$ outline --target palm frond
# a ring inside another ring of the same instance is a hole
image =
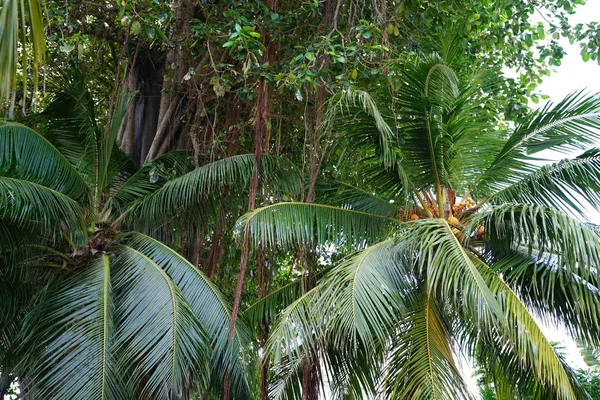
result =
[[[325,244],[329,242],[335,242],[339,245],[348,245],[362,247],[383,237],[392,228],[401,226],[402,222],[393,218],[356,210],[352,210],[326,205],[310,203],[290,202],[270,205],[248,212],[239,219],[237,223],[240,228],[249,227],[256,245],[261,241],[266,246],[281,246],[293,248],[299,243],[310,244]]]
[[[471,399],[467,387],[460,374],[452,352],[451,339],[443,318],[440,308],[431,292],[424,292],[416,303],[399,328],[400,334],[393,338],[390,345],[392,349],[389,362],[386,366],[386,375],[383,389],[388,399]]]
[[[403,255],[393,241],[384,241],[359,252],[343,261],[324,276],[320,284],[294,302],[281,313],[270,334],[266,348],[267,353],[272,354],[277,365],[284,359],[289,363],[296,365],[298,360],[302,359],[305,351],[318,352],[321,347],[329,348],[343,355],[343,359],[324,359],[326,369],[337,371],[333,374],[341,376],[359,356],[361,346],[372,349],[385,342],[391,330],[403,313],[404,302],[410,299],[411,282],[406,282],[406,273]],[[289,376],[284,386],[291,385]]]
[[[42,185],[19,179],[0,176],[0,218],[10,218],[14,224],[14,228],[35,224],[40,224],[46,234],[53,237],[62,235],[61,221],[65,223],[71,235],[79,240],[83,240],[82,235],[86,235],[84,227],[84,211],[78,202],[62,193]]]
[[[451,144],[451,138],[442,122],[442,117],[454,107],[458,94],[458,78],[439,56],[434,55],[422,60],[407,63],[398,82],[394,108],[400,139],[399,149],[402,159],[402,164],[410,179],[419,188],[428,187],[432,185],[448,184],[447,158],[446,153]]]
[[[378,106],[375,99],[366,91],[352,87],[343,91],[329,100],[325,114],[325,130],[339,129],[341,124],[346,132],[346,136],[355,137],[354,147],[359,147],[365,140],[374,144],[385,167],[392,167],[396,159],[396,154],[392,146],[395,135],[393,121],[388,121],[389,116],[384,115]]]
[[[172,180],[154,192],[141,198],[127,211],[131,219],[142,222],[146,220],[154,220],[154,226],[160,221],[175,216],[183,210],[207,201],[209,195],[217,197],[223,188],[235,185],[239,187],[247,187],[247,184],[255,169],[256,161],[254,154],[244,154],[222,159],[205,165]],[[295,168],[288,162],[281,158],[273,156],[263,156],[261,160],[261,178],[263,182],[284,192],[289,191],[296,193],[300,190]]]
[[[586,95],[582,92],[577,92],[570,95],[555,105],[549,103],[541,110],[532,114],[528,120],[516,128],[489,168],[479,176],[473,186],[473,193],[479,197],[484,197],[503,189],[508,185],[518,181],[539,168],[531,162],[536,160],[529,155],[549,149],[564,152],[576,150],[585,150],[597,143],[600,138],[600,95]]]
[[[86,87],[85,80],[81,73],[76,70],[63,74],[60,78],[50,80],[49,85],[51,89],[48,95],[48,104],[41,113],[32,116],[33,121],[39,126],[40,131],[48,141],[54,145],[76,168],[90,183],[94,183],[97,165],[99,128],[97,124],[94,101]]]
[[[265,321],[269,321],[273,320],[277,317],[278,313],[302,296],[303,276],[287,284],[272,291],[266,296],[252,304],[242,312],[244,317],[252,327],[256,328]]]
[[[577,221],[567,215],[550,208],[539,206],[523,204],[505,204],[492,207],[487,211],[478,214],[464,230],[466,234],[475,230],[478,225],[485,225],[488,248],[500,255],[522,247],[525,252],[542,260],[551,261],[560,269],[577,275],[594,286],[598,286],[599,282],[595,269],[600,263],[600,237],[585,224]]]
[[[397,211],[397,207],[392,201],[379,197],[374,193],[354,186],[350,184],[331,180],[322,180],[317,183],[317,199],[319,203],[334,205],[344,208],[356,210],[379,215],[386,217],[393,217]]]
[[[551,207],[576,216],[584,216],[586,203],[595,207],[600,207],[600,150],[592,149],[573,159],[565,159],[556,164],[545,166],[536,171],[519,181],[492,195],[489,200],[493,204],[512,203],[533,204]]]
[[[117,366],[127,380],[124,384],[132,394],[137,393],[137,398],[175,398],[181,393],[185,394],[192,387],[207,387],[211,352],[206,334],[192,309],[180,290],[168,274],[155,261],[132,247],[121,245],[115,260],[116,270],[113,283],[115,293],[117,293],[115,316],[115,352],[118,358]]]
[[[45,186],[59,192],[76,200],[82,201],[86,200],[89,193],[89,187],[74,167],[60,152],[38,133],[22,125],[15,123],[2,123],[0,127],[0,176],[5,176],[22,179]]]
[[[158,189],[171,179],[182,175],[190,171],[193,167],[187,150],[169,152],[161,156],[149,163],[144,164],[141,168],[123,182],[119,182],[119,179],[114,179],[113,185],[117,188],[112,194],[110,201],[109,207],[116,203],[120,209],[124,209],[138,199],[150,194]]]
[[[545,257],[540,259],[515,251],[497,260],[492,260],[491,268],[500,273],[527,306],[534,310],[538,316],[550,322],[566,328],[573,337],[590,345],[598,345],[600,341],[600,292],[598,288],[574,273],[559,267],[551,261],[552,257]],[[587,321],[583,325],[580,321]]]
[[[179,254],[160,242],[147,236],[137,233],[130,233],[119,238],[118,242],[123,243],[164,270],[177,286],[186,302],[208,336],[211,343],[213,366],[222,379],[228,372],[234,388],[241,392],[247,390],[246,371],[246,357],[251,346],[251,333],[241,320],[237,322],[233,338],[228,342],[229,327],[231,318],[230,306],[223,296],[212,282],[200,271]]]
[[[585,392],[579,386],[575,377],[571,374],[563,360],[557,355],[554,349],[541,330],[527,308],[505,281],[480,259],[474,257],[473,259],[488,285],[500,302],[509,324],[504,327],[493,326],[492,329],[498,329],[500,333],[499,341],[504,342],[507,348],[511,348],[524,369],[531,370],[541,384],[561,399],[577,399],[586,398]]]
[[[95,181],[98,199],[99,199],[111,181],[115,174],[119,172],[120,168],[114,168],[116,160],[124,158],[119,156],[120,150],[115,153],[116,141],[119,129],[123,118],[130,104],[134,98],[134,94],[130,93],[124,93],[118,100],[110,119],[110,124],[104,135],[99,142],[97,173]]]
[[[125,398],[120,389],[115,369],[115,362],[113,348],[115,328],[113,322],[114,305],[112,296],[111,273],[112,268],[108,256],[103,255],[91,261],[88,267],[73,274],[63,281],[59,282],[33,313],[33,317],[28,320],[25,332],[35,332],[25,341],[41,353],[35,357],[35,362],[30,376],[34,377],[27,389],[29,393],[38,398],[99,399],[118,399]]]
[[[417,264],[423,274],[427,276],[427,290],[436,294],[440,302],[448,303],[471,314],[478,315],[478,319],[483,323],[489,323],[493,322],[502,325],[507,324],[504,314],[497,299],[488,286],[470,257],[470,252],[463,247],[447,222],[442,219],[426,219],[415,222],[404,234],[418,253]]]

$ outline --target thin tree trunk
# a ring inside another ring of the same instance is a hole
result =
[[[248,203],[248,211],[252,211],[255,207],[258,184],[261,168],[261,161],[263,150],[263,138],[265,137],[267,126],[266,116],[269,103],[269,90],[267,80],[263,77],[259,79],[256,117],[255,136],[255,150],[256,164],[255,169],[251,178]],[[228,340],[231,340],[235,330],[243,286],[243,283],[249,255],[250,231],[246,226],[242,246],[242,252],[237,284],[232,307],[232,313],[229,331]],[[263,55],[263,63],[272,63],[273,47],[269,41],[268,34],[263,35],[263,43],[266,49]],[[226,378],[223,400],[229,400],[230,392],[230,383],[228,375]],[[277,0],[268,0],[266,6],[272,11],[277,10]]]

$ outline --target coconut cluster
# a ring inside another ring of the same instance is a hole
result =
[[[452,207],[452,211],[454,215],[459,215],[463,213],[464,211],[474,207],[477,204],[470,198],[464,198],[460,203],[454,204],[450,207]]]

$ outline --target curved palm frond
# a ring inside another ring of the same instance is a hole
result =
[[[469,314],[477,315],[481,323],[495,323],[503,326],[507,324],[505,316],[496,297],[489,288],[481,274],[471,259],[470,252],[463,247],[448,223],[442,219],[426,219],[415,222],[405,234],[412,243],[414,250],[418,252],[417,264],[423,274],[427,276],[428,291],[435,293],[439,301],[451,304]]]
[[[379,197],[373,193],[346,183],[336,181],[322,180],[317,183],[317,200],[321,203],[335,205],[344,208],[356,210],[379,215],[386,217],[393,217],[397,211],[397,206],[391,201]]]
[[[529,370],[537,377],[538,382],[561,399],[583,399],[587,398],[585,391],[581,389],[575,377],[570,372],[566,364],[557,354],[551,344],[545,336],[535,320],[521,300],[499,275],[495,273],[493,269],[474,256],[473,261],[477,266],[489,287],[501,304],[509,324],[502,326],[491,326],[492,330],[498,330],[500,334],[498,339],[501,343],[508,344],[507,348],[512,350],[524,369]],[[510,364],[503,367],[510,369]]]
[[[96,168],[96,176],[95,183],[97,199],[100,200],[103,194],[114,177],[117,174],[121,171],[123,164],[131,163],[131,158],[122,156],[124,155],[116,145],[116,140],[121,123],[130,104],[136,96],[132,93],[125,93],[118,99],[110,119],[110,124],[98,143],[98,158]]]
[[[29,181],[0,176],[0,218],[9,218],[15,224],[14,228],[34,224],[40,224],[46,232],[52,236],[59,236],[62,232],[61,222],[65,223],[70,235],[79,240],[85,239],[80,235],[85,235],[84,222],[84,211],[80,204],[66,195],[50,188]]]
[[[521,246],[530,254],[542,260],[551,261],[560,269],[573,273],[595,286],[600,282],[595,271],[600,264],[600,237],[586,225],[571,218],[567,215],[550,208],[539,206],[523,204],[504,204],[496,206],[475,216],[470,224],[465,228],[464,232],[473,232],[478,225],[484,225],[486,230],[486,240],[491,250],[506,253]],[[551,260],[546,259],[550,256]]]
[[[1,123],[0,128],[0,175],[26,180],[55,190],[78,201],[86,201],[90,188],[74,167],[57,149],[38,133],[22,125],[15,123]]]
[[[536,314],[566,328],[573,337],[590,345],[597,346],[600,342],[600,292],[598,288],[574,273],[559,267],[552,262],[552,257],[546,257],[539,259],[516,251],[493,262],[490,266],[504,277],[506,283],[510,285],[527,306],[535,310]],[[583,325],[580,321],[587,321]]]
[[[233,338],[228,342],[229,327],[231,319],[231,313],[229,304],[210,279],[179,254],[162,243],[152,238],[139,233],[129,233],[118,238],[118,243],[122,243],[150,260],[164,271],[177,286],[185,300],[211,341],[211,355],[213,365],[222,379],[228,372],[231,382],[240,393],[247,390],[246,372],[247,364],[246,356],[250,352],[252,332],[248,331],[242,320],[237,322]]]
[[[257,246],[260,240],[265,246],[281,246],[292,248],[298,243],[323,245],[329,242],[335,242],[339,245],[348,244],[359,248],[382,238],[392,228],[401,226],[402,222],[393,218],[356,210],[347,209],[326,205],[310,203],[290,202],[275,204],[256,209],[245,214],[238,220],[237,225],[243,228],[248,227]]]
[[[583,92],[577,92],[570,95],[555,105],[549,103],[541,110],[532,114],[529,120],[517,127],[496,157],[490,167],[479,176],[473,186],[473,192],[475,196],[482,197],[490,195],[521,179],[540,168],[531,163],[536,160],[528,155],[551,149],[557,151],[566,152],[576,150],[585,150],[600,141],[600,95],[587,95]]]
[[[61,76],[60,78],[49,82],[52,88],[48,96],[49,103],[42,112],[31,117],[39,126],[42,133],[77,169],[90,182],[94,182],[95,168],[97,164],[98,152],[97,144],[99,133],[94,105],[94,101],[85,84],[85,78],[76,71]]]
[[[131,247],[121,245],[115,260],[114,290],[117,295],[115,315],[115,353],[118,359],[117,366],[128,379],[124,381],[125,386],[139,397],[170,399],[194,387],[207,387],[211,352],[209,346],[207,335],[180,289],[159,264],[141,252]]]
[[[34,378],[27,389],[34,397],[45,398],[94,399],[102,400],[125,398],[119,387],[113,349],[115,328],[113,322],[114,305],[112,296],[111,273],[112,266],[107,255],[103,255],[91,261],[89,267],[70,275],[66,280],[58,282],[45,299],[33,312],[33,318],[27,319],[25,333],[33,332],[24,343],[32,345],[32,355],[35,361],[31,374]]]
[[[347,137],[350,138],[356,148],[364,147],[365,144],[374,145],[382,160],[385,167],[392,167],[396,161],[396,154],[392,146],[395,135],[393,121],[388,121],[389,117],[383,114],[386,111],[380,110],[375,99],[367,91],[352,87],[343,91],[329,100],[326,111],[324,130],[338,129],[339,124],[343,126]]]
[[[452,351],[451,337],[444,321],[440,308],[431,292],[425,292],[415,302],[411,310],[399,328],[399,334],[392,339],[390,346],[392,348],[389,362],[386,366],[386,375],[383,389],[388,399],[471,399],[465,383],[461,376]]]
[[[193,167],[188,150],[168,152],[149,163],[144,164],[139,170],[122,182],[113,182],[116,188],[111,197],[108,207],[116,202],[121,209],[124,209],[138,199],[150,194],[166,184],[169,180],[182,175],[190,171]]]
[[[181,211],[207,200],[210,195],[217,196],[222,188],[234,185],[245,188],[256,167],[256,159],[254,154],[244,154],[222,159],[200,167],[186,174],[171,180],[159,189],[139,199],[126,213],[130,214],[130,218],[139,221],[146,219],[154,221],[154,227],[159,221],[175,216]],[[265,183],[279,187],[283,191],[299,192],[299,181],[296,177],[294,167],[286,161],[277,157],[264,155],[261,159],[261,178]]]
[[[373,363],[376,355],[373,351],[377,346],[382,347],[391,331],[404,311],[404,303],[410,299],[411,282],[407,282],[404,254],[394,241],[389,240],[374,245],[344,260],[324,276],[320,284],[294,302],[281,313],[270,334],[265,350],[275,358],[276,366],[286,359],[279,372],[280,380],[274,383],[274,388],[280,396],[301,385],[301,374],[296,369],[300,367],[305,351],[322,355],[323,369],[329,372],[338,391],[348,388],[341,383],[356,380],[354,389],[373,387],[375,379],[366,366],[360,364],[368,359]],[[323,353],[320,348],[332,350]],[[360,373],[352,374],[353,369]]]
[[[451,139],[441,119],[444,114],[449,112],[453,108],[459,94],[458,89],[459,85],[457,77],[452,69],[437,55],[432,55],[416,62],[407,64],[402,73],[400,81],[397,85],[397,91],[394,110],[401,140],[399,146],[403,167],[416,187],[420,188],[434,185],[438,187],[442,184],[448,184],[447,158],[446,153],[451,144]]]
[[[540,205],[555,208],[563,212],[581,216],[586,214],[585,208],[586,202],[595,207],[600,207],[600,157],[600,150],[592,149],[573,159],[565,159],[556,164],[545,166],[527,176],[521,180],[490,196],[489,200],[492,204],[515,203]]]

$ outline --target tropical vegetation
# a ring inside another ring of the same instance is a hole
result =
[[[561,36],[580,42],[583,60],[598,59],[597,24],[571,26],[568,17],[582,1],[515,2],[506,0],[432,1],[284,1],[172,2],[129,0],[117,4],[76,0],[69,3],[5,0],[0,9],[0,160],[0,394],[27,399],[463,399],[581,399],[594,398],[598,386],[594,370],[574,370],[546,335],[544,325],[560,325],[590,354],[597,354],[600,338],[597,266],[600,262],[600,228],[590,217],[600,206],[600,95],[580,91],[533,111],[528,104],[547,99],[536,87],[562,57]],[[478,370],[479,394],[472,391],[471,366]],[[532,22],[532,14],[542,15],[543,23]],[[519,78],[505,76],[510,68]]]

